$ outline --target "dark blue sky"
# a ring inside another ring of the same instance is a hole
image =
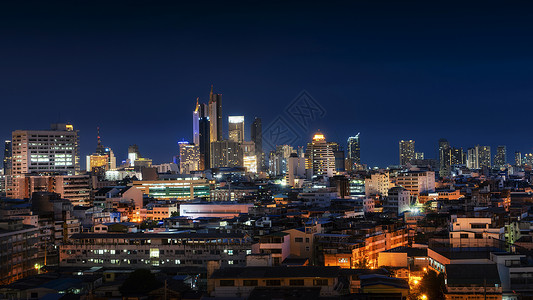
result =
[[[509,161],[515,150],[533,152],[530,118],[533,106],[533,6],[526,1],[480,2],[390,1],[325,2],[321,3],[271,1],[225,2],[197,2],[187,5],[171,2],[74,1],[59,3],[39,1],[20,4],[0,4],[0,96],[2,100],[1,137],[8,139],[12,130],[47,128],[52,121],[70,121],[80,130],[82,156],[92,153],[96,145],[96,126],[100,125],[103,144],[113,148],[118,159],[125,159],[128,144],[138,144],[142,154],[159,162],[170,161],[177,151],[177,140],[191,139],[192,124],[191,115],[197,97],[206,102],[211,83],[223,97],[224,128],[227,132],[227,115],[246,115],[246,136],[254,116],[261,117],[266,128],[302,90],[306,90],[326,111],[326,115],[297,130],[302,145],[318,127],[328,139],[344,143],[349,136],[361,131],[362,161],[371,165],[385,166],[398,163],[398,140],[414,139],[418,150],[434,157],[439,137],[447,138],[453,146],[471,147],[476,144],[507,145]]]

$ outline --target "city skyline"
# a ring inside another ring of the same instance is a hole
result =
[[[49,123],[72,122],[80,131],[81,157],[92,154],[97,126],[101,127],[103,142],[114,150],[118,159],[122,158],[129,144],[137,144],[157,162],[169,161],[177,152],[177,142],[184,138],[192,140],[190,115],[197,97],[204,103],[208,102],[209,87],[213,84],[224,99],[222,121],[230,115],[245,115],[245,124],[252,124],[254,117],[261,117],[264,129],[275,120],[280,111],[304,89],[324,108],[325,116],[299,132],[299,145],[304,146],[318,128],[330,139],[342,143],[350,136],[361,132],[363,162],[369,165],[386,166],[397,162],[397,141],[412,138],[427,157],[435,157],[437,140],[444,137],[457,146],[490,145],[494,150],[499,145],[506,145],[508,152],[533,153],[533,147],[523,136],[529,135],[527,118],[517,115],[508,126],[491,126],[501,117],[501,108],[520,107],[523,112],[531,109],[532,34],[528,29],[531,21],[523,7],[485,4],[482,14],[477,14],[479,6],[465,4],[458,10],[430,5],[388,3],[389,11],[376,4],[349,3],[345,9],[307,4],[287,4],[286,10],[278,10],[276,4],[253,4],[242,6],[242,16],[219,2],[205,7],[193,3],[184,8],[169,3],[164,11],[132,5],[111,4],[104,10],[79,4],[62,5],[51,2],[42,7],[38,4],[30,8],[15,4],[2,4],[7,15],[1,21],[10,25],[1,54],[8,58],[0,72],[0,95],[10,111],[20,112],[3,116],[0,138],[9,139],[12,130],[45,129]],[[245,29],[235,24],[248,23]],[[301,33],[301,25],[310,29]],[[317,15],[322,22],[312,22]],[[285,11],[301,11],[291,15]],[[234,22],[223,22],[231,17]]]

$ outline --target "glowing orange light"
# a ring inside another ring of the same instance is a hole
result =
[[[323,134],[319,133],[318,133],[314,135],[313,140],[316,141],[320,141],[325,140],[325,138]]]

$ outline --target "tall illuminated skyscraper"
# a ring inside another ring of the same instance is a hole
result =
[[[469,148],[467,151],[467,168],[472,169],[479,169],[478,151],[478,147],[474,147],[476,148]]]
[[[334,150],[332,145],[326,142],[325,136],[321,133],[316,133],[313,137],[312,143],[308,143],[305,156],[306,160],[306,169],[312,170],[312,176],[323,175],[331,177],[335,174],[335,161]]]
[[[487,167],[490,168],[491,166],[491,150],[490,146],[478,146],[480,145],[476,146],[478,154],[478,158],[479,168]]]
[[[236,142],[242,143],[244,140],[244,116],[229,116],[228,118],[228,122],[229,140]]]
[[[415,141],[411,140],[406,140],[408,141],[401,140],[399,143],[399,150],[400,156],[399,154],[400,160],[400,165],[404,166],[411,162],[415,157]]]
[[[199,145],[200,141],[200,128],[199,130],[200,124],[199,125],[200,115],[200,109],[199,98],[197,98],[196,103],[195,109],[193,112],[193,142],[195,145]]]
[[[194,145],[188,144],[190,143],[186,141],[177,142],[179,146],[180,162],[180,174],[190,174],[190,172],[199,170],[200,156],[199,149],[199,145]]]
[[[251,128],[251,141],[253,141],[255,145],[255,153],[257,157],[257,167],[260,171],[264,169],[264,160],[265,162],[262,146],[262,126],[261,119],[256,117],[253,122]]]
[[[221,99],[222,95],[213,93],[213,85],[211,88],[209,99],[209,110],[210,132],[210,142],[218,141],[222,141],[223,137],[222,117],[222,112]]]
[[[351,159],[352,164],[356,165],[360,165],[361,164],[360,153],[360,133],[357,133],[355,136],[349,137],[347,141],[348,147],[348,158]]]
[[[99,175],[104,175],[104,172],[108,170],[112,170],[116,169],[116,159],[112,150],[108,147],[104,147],[101,142],[100,133],[100,129],[98,126],[97,131],[97,145],[95,153],[86,157],[86,170],[89,172],[95,172],[101,174]]]
[[[6,140],[5,143],[4,153],[3,162],[4,174],[7,175],[11,175],[12,161],[12,144],[10,140]]]
[[[497,147],[497,151],[494,157],[494,166],[497,168],[504,168],[507,163],[506,156],[506,146],[501,145]]]
[[[199,169],[201,170],[210,169],[210,131],[209,110],[207,104],[200,104],[198,108],[199,119],[198,123],[199,131],[199,145],[198,143],[200,156]]]
[[[519,151],[515,151],[515,166],[522,166],[522,161],[521,152]]]
[[[139,158],[141,157],[138,146],[135,143],[134,145],[130,145],[128,148],[128,159],[130,163],[130,166],[134,166],[134,162]]]

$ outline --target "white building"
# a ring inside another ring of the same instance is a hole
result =
[[[33,173],[37,174],[42,173],[52,173],[70,175],[74,175],[79,172],[80,168],[79,161],[78,136],[78,132],[74,130],[72,125],[68,124],[52,124],[50,130],[17,130],[12,132],[12,167],[13,185],[12,189],[8,189],[8,197],[13,197],[13,193],[18,193],[17,179],[22,177],[26,174]]]
[[[365,195],[368,197],[372,195],[376,195],[387,196],[389,189],[391,185],[388,171],[372,173],[370,178],[365,179]]]

